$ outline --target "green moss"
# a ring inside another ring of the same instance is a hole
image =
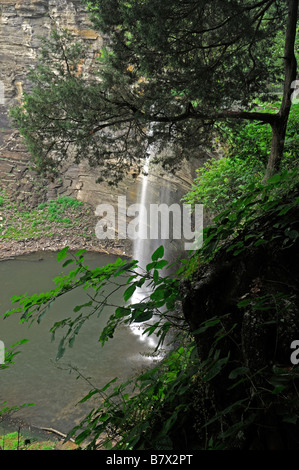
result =
[[[60,197],[57,199],[42,203],[35,209],[28,211],[27,207],[23,204],[17,206],[14,200],[7,195],[3,188],[0,192],[0,204],[3,208],[1,215],[5,221],[1,228],[0,235],[0,241],[9,240],[15,240],[17,241],[28,238],[37,238],[43,236],[49,236],[56,232],[73,227],[78,225],[77,217],[84,205],[82,202],[67,196]]]
[[[15,432],[0,436],[0,445],[2,450],[55,450],[55,442],[49,441],[44,441],[38,442],[40,441],[26,439],[20,435],[16,432]]]

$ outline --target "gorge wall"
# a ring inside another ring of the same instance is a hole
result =
[[[117,188],[112,188],[105,183],[96,183],[98,176],[96,168],[90,168],[87,162],[81,162],[78,166],[69,162],[65,165],[59,178],[43,178],[36,173],[18,131],[10,126],[8,111],[10,107],[21,101],[24,91],[30,91],[30,83],[27,77],[29,69],[36,62],[40,45],[40,37],[48,36],[53,27],[66,28],[72,32],[74,36],[82,38],[90,44],[91,55],[95,56],[102,45],[103,39],[99,33],[93,30],[86,11],[80,0],[1,0],[0,5],[0,54],[1,62],[0,79],[3,85],[4,96],[0,103],[0,186],[20,204],[30,209],[42,202],[64,195],[74,197],[89,204],[94,209],[101,203],[117,204],[117,195],[126,195],[128,205],[136,202],[140,183],[142,177],[133,169]],[[187,163],[174,175],[167,174],[157,167],[150,175],[150,187],[156,202],[159,202],[162,189],[167,185],[171,201],[178,201],[183,194],[190,189],[199,161],[194,161]]]

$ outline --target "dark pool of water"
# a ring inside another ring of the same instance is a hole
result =
[[[84,405],[75,405],[92,387],[86,380],[78,379],[78,374],[72,370],[75,366],[95,387],[101,387],[114,378],[125,380],[139,371],[143,367],[149,367],[150,359],[142,353],[152,351],[149,345],[127,327],[121,327],[113,338],[103,348],[98,340],[100,333],[112,311],[108,309],[100,318],[94,317],[85,324],[71,349],[67,349],[62,359],[56,361],[57,347],[62,334],[56,335],[55,342],[51,341],[50,329],[54,322],[72,315],[74,306],[83,303],[85,299],[83,291],[75,291],[55,302],[39,325],[36,321],[29,327],[28,323],[20,324],[18,314],[4,320],[0,317],[0,338],[7,347],[24,338],[30,341],[22,346],[13,366],[0,372],[0,404],[5,401],[11,406],[34,402],[35,406],[21,410],[15,416],[35,426],[42,427],[53,427],[63,432],[67,432],[81,420],[95,403],[91,402]],[[0,311],[1,315],[11,308],[10,297],[28,292],[29,294],[48,290],[54,286],[52,279],[63,270],[56,260],[56,254],[43,252],[20,257],[14,260],[0,262]],[[85,261],[91,268],[113,262],[116,257],[99,254],[85,254]],[[114,294],[113,303],[122,302],[121,292]]]

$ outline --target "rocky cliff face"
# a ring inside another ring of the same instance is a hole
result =
[[[30,84],[26,78],[29,67],[34,65],[37,58],[41,37],[48,36],[53,27],[66,28],[73,32],[74,36],[82,37],[91,43],[92,49],[96,50],[101,47],[102,39],[99,34],[92,30],[86,11],[81,1],[59,0],[1,0],[0,5],[0,43],[1,65],[0,78],[3,82],[5,87],[5,102],[6,106],[13,104],[22,98],[23,89],[30,90]]]
[[[30,158],[16,129],[11,128],[8,115],[8,108],[21,101],[24,91],[30,91],[30,83],[27,76],[29,70],[36,62],[41,41],[40,37],[49,36],[52,27],[67,28],[76,36],[89,42],[91,53],[95,55],[102,45],[103,40],[99,33],[93,30],[86,11],[80,0],[1,0],[0,5],[0,56],[1,60],[0,83],[4,92],[0,98],[0,186],[19,203],[28,208],[36,206],[39,202],[55,198],[61,195],[72,196],[91,205],[94,210],[98,204],[105,203],[117,204],[117,195],[126,195],[128,206],[137,201],[141,177],[136,175],[134,169],[117,188],[113,189],[105,183],[95,183],[99,175],[96,168],[91,169],[86,161],[77,165],[68,162],[59,178],[42,179],[31,167]],[[165,184],[169,189],[171,201],[178,201],[181,195],[188,191],[195,174],[195,168],[199,163],[194,161],[185,165],[176,175],[171,176],[157,169],[150,179],[150,186],[155,198],[158,203],[162,188]]]
[[[4,93],[0,102],[0,126],[1,130],[0,141],[1,150],[0,157],[0,165],[1,183],[9,193],[13,193],[19,201],[34,205],[40,200],[42,188],[43,198],[55,198],[60,187],[60,193],[76,194],[81,187],[76,180],[81,171],[74,171],[58,182],[40,180],[30,168],[30,158],[16,130],[11,128],[9,123],[8,112],[9,107],[21,101],[24,91],[30,91],[30,83],[27,77],[29,69],[33,66],[37,58],[41,41],[40,38],[49,35],[53,27],[66,28],[72,31],[74,35],[83,38],[91,44],[91,54],[102,46],[102,38],[97,32],[93,31],[84,7],[80,1],[60,0],[1,0],[0,5],[0,52],[1,62],[0,79]],[[75,180],[71,192],[69,188],[73,184],[72,178]]]

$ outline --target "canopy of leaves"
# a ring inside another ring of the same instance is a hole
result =
[[[286,12],[284,2],[278,1],[259,1],[219,0],[212,2],[204,0],[199,1],[149,0],[143,1],[137,0],[121,1],[96,0],[87,2],[93,13],[93,17],[98,28],[109,35],[113,52],[113,64],[116,69],[125,71],[129,64],[136,78],[144,77],[149,80],[143,90],[150,93],[148,98],[160,112],[164,109],[165,116],[177,113],[180,107],[190,103],[204,111],[216,111],[235,102],[247,105],[253,93],[266,87],[275,72],[270,64],[275,55],[267,49],[267,59],[265,60],[265,48],[283,27]],[[172,96],[178,97],[178,102],[173,102]]]
[[[221,145],[224,155],[220,158],[210,158],[197,172],[197,176],[193,182],[191,190],[183,197],[183,201],[192,205],[199,204],[204,204],[205,209],[210,215],[215,215],[226,209],[239,198],[246,195],[249,185],[251,189],[258,186],[264,175],[272,136],[270,127],[252,122],[243,122],[241,123],[217,123],[218,137],[217,142],[218,150]],[[284,157],[282,161],[282,170],[290,170],[298,168],[298,160],[299,108],[298,104],[293,104],[290,114],[287,130]],[[259,103],[258,107],[267,110],[275,107],[275,103]],[[291,184],[291,188],[298,180],[298,175],[295,171]],[[276,185],[270,185],[274,191]]]
[[[110,175],[110,181],[116,184],[128,166],[144,157],[154,140],[156,153],[171,147],[173,163],[196,153],[200,143],[208,139],[215,119],[233,117],[232,109],[250,109],[250,102],[257,93],[266,92],[274,77],[281,76],[274,48],[270,46],[283,31],[286,11],[285,1],[265,0],[195,1],[156,0],[108,1],[86,1],[96,26],[107,38],[98,60],[90,62],[89,48],[77,43],[70,34],[54,32],[50,40],[44,42],[39,64],[32,74],[33,91],[25,96],[23,105],[11,111],[14,122],[24,136],[39,168],[54,167],[53,159],[60,161],[71,153],[77,161],[87,156],[92,165],[101,164],[100,179]]]

